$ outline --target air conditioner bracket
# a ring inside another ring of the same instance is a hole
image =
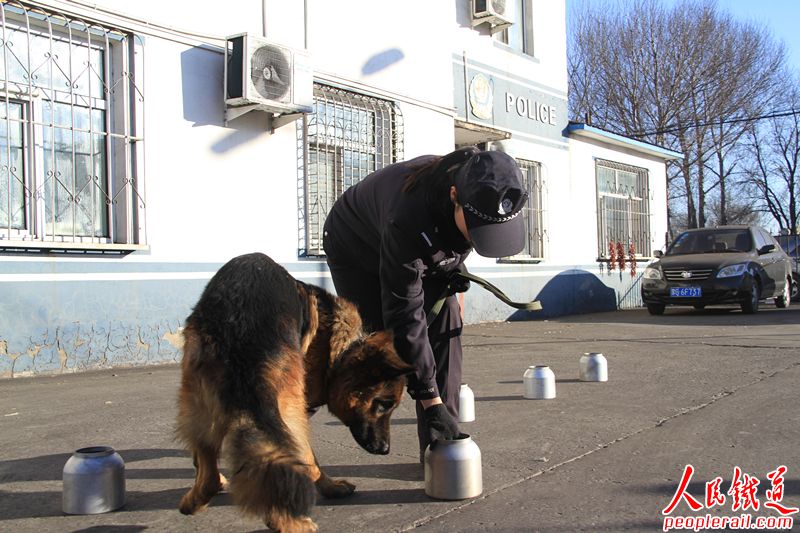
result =
[[[486,17],[473,19],[471,24],[473,28],[480,25],[485,24],[489,24],[489,28],[490,34],[494,34],[512,26],[512,23],[492,16],[488,16]]]
[[[492,25],[490,31],[492,35],[512,26],[512,23],[505,22],[500,24]]]
[[[249,105],[233,107],[226,107],[225,112],[225,126],[227,126],[229,121],[233,120],[251,111],[257,110],[262,108],[262,106],[255,104],[253,105]]]
[[[274,130],[292,122],[302,117],[306,113],[285,113],[287,114],[273,115],[271,121],[271,128],[274,132]]]

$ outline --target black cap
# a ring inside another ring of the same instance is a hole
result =
[[[525,242],[524,220],[521,212],[528,197],[522,183],[522,174],[516,162],[511,156],[499,151],[483,151],[475,154],[457,171],[454,179],[458,200],[463,208],[466,223],[475,251],[482,256],[495,258],[512,256],[523,250]]]

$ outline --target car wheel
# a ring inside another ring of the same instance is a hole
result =
[[[800,295],[800,279],[793,274],[792,278],[791,291],[791,301],[797,302]]]
[[[665,310],[665,305],[663,304],[647,304],[647,309],[650,315],[663,315]]]
[[[786,308],[790,304],[791,300],[791,292],[790,288],[792,284],[790,279],[787,279],[783,290],[781,295],[775,298],[775,303],[776,307],[781,308]]]
[[[757,312],[759,307],[760,293],[760,288],[756,279],[751,277],[751,287],[749,296],[748,300],[742,302],[741,305],[742,312],[746,314],[753,314]]]

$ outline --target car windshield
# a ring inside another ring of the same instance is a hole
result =
[[[743,252],[751,251],[754,242],[748,229],[710,229],[698,231],[688,231],[679,235],[667,250],[665,255],[694,254],[710,253]]]

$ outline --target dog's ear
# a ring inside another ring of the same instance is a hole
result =
[[[371,347],[371,351],[377,352],[371,357],[379,366],[379,370],[376,374],[380,376],[380,381],[394,379],[414,372],[415,368],[401,359],[394,348],[393,337],[392,333],[389,330],[376,332],[371,334],[365,339],[365,343]]]
[[[393,335],[390,330],[383,330],[371,333],[366,337],[365,341],[377,349],[388,351],[394,351]]]
[[[342,298],[335,297],[335,310],[332,315],[329,326],[330,332],[330,350],[331,358],[334,359],[343,352],[350,346],[360,333],[362,329],[362,321],[357,309],[352,303]]]

